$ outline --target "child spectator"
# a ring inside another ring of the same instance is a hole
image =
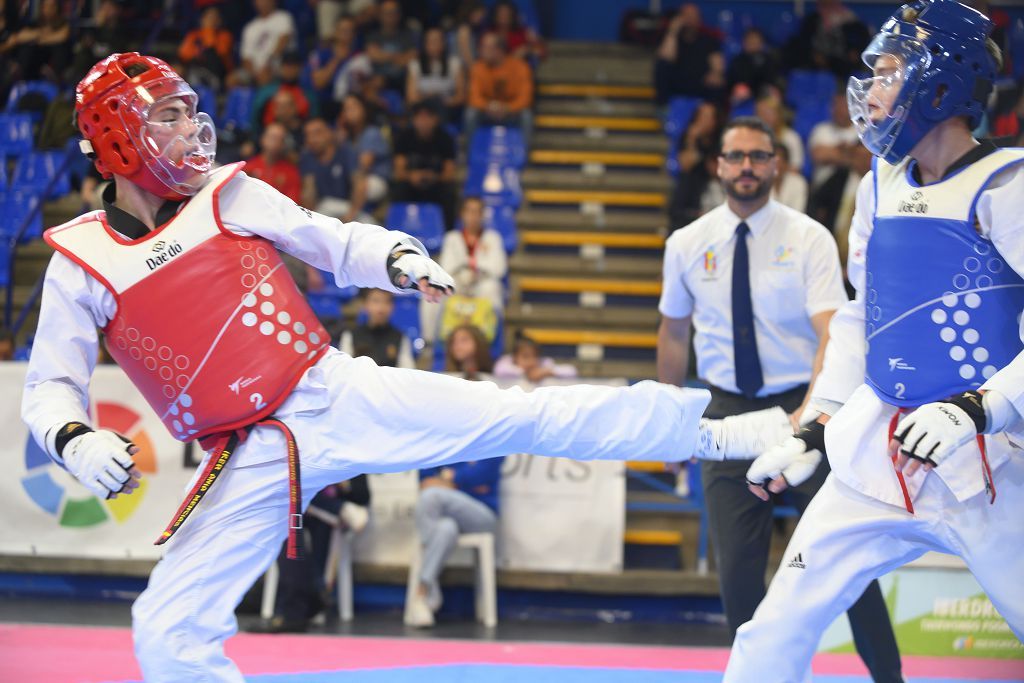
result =
[[[363,313],[367,320],[350,331],[343,332],[337,342],[338,349],[355,357],[366,356],[372,359],[377,365],[404,368],[415,368],[410,339],[390,323],[394,309],[394,296],[389,292],[378,289],[365,289],[360,292]]]
[[[563,379],[576,377],[578,373],[574,366],[566,364],[557,364],[551,357],[542,357],[539,344],[529,337],[517,331],[511,354],[506,354],[499,358],[494,367],[494,377],[502,379],[525,379],[533,383],[539,383],[550,377]]]
[[[491,356],[488,342],[482,331],[475,326],[466,324],[454,328],[448,337],[446,345],[446,357],[445,372],[460,373],[468,379],[478,379],[481,374],[488,374],[492,372],[494,362]]]

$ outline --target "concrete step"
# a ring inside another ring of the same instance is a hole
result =
[[[659,170],[663,168],[665,163],[664,155],[656,153],[626,152],[611,152],[599,150],[535,150],[530,153],[530,164],[537,165],[581,167],[587,166],[607,168],[608,167],[618,168],[649,169]]]
[[[597,97],[648,100],[653,100],[655,95],[654,88],[648,85],[613,85],[596,82],[579,82],[571,80],[564,82],[543,82],[539,84],[537,95],[541,97]]]
[[[643,210],[612,210],[596,213],[583,213],[577,208],[523,207],[516,216],[519,230],[592,231],[623,233],[643,233],[662,234],[666,231],[667,218],[664,214]]]
[[[30,286],[34,284],[36,280],[45,270],[53,254],[53,249],[41,239],[27,244],[19,245],[14,266],[14,280],[15,284]]]
[[[609,256],[593,257],[583,255],[519,253],[512,256],[510,263],[511,272],[515,275],[558,275],[570,272],[586,275],[604,277],[651,278],[661,276],[662,260],[659,253],[656,257]]]
[[[515,279],[512,283],[513,293],[532,292],[570,294],[603,295],[649,297],[660,297],[662,284],[660,278],[641,281],[609,278],[583,277],[557,277],[523,276]]]
[[[579,377],[584,378],[610,378],[623,377],[633,380],[654,379],[658,376],[655,361],[606,359],[594,360],[575,359],[558,359],[570,362],[577,368]]]
[[[583,207],[604,208],[622,208],[639,207],[655,209],[664,209],[667,203],[667,198],[664,192],[625,191],[560,189],[526,189],[523,197],[531,206],[550,205],[579,205]]]
[[[654,60],[650,59],[621,59],[613,57],[600,57],[596,58],[592,55],[581,54],[574,56],[565,56],[543,62],[537,72],[537,78],[539,83],[563,83],[568,82],[607,85],[652,86]]]
[[[550,41],[547,45],[549,61],[561,60],[561,58],[577,58],[583,56],[593,56],[620,59],[624,60],[629,59],[642,61],[647,60],[653,63],[655,52],[652,48],[621,43],[582,41]]]
[[[593,258],[598,258],[597,248],[608,248],[662,251],[665,239],[656,234],[616,233],[602,231],[596,232],[538,230],[525,230],[520,233],[520,244],[525,247],[540,246],[580,247],[583,256],[594,254]]]
[[[602,116],[635,117],[657,118],[656,106],[652,101],[638,100],[620,100],[601,97],[590,97],[574,99],[545,97],[538,101],[536,111],[537,115]]]
[[[668,140],[660,131],[648,133],[622,132],[610,133],[602,129],[591,129],[587,130],[577,129],[539,129],[533,134],[532,149],[537,150],[549,149],[655,153],[665,155],[668,150]]]
[[[623,306],[586,307],[575,305],[536,303],[525,302],[509,306],[506,311],[506,321],[509,326],[517,327],[530,326],[564,326],[570,322],[581,327],[593,327],[602,326],[607,329],[619,328],[646,329],[656,329],[659,319],[659,315],[655,306],[645,307]]]
[[[554,346],[584,346],[653,349],[657,348],[657,332],[611,330],[529,327],[523,329],[523,333],[535,340],[538,344]]]
[[[650,117],[627,117],[605,116],[540,115],[535,118],[535,128],[539,130],[555,128],[560,129],[588,131],[644,132],[661,133],[663,124],[656,118]]]
[[[572,168],[528,167],[523,174],[521,180],[524,189],[547,188],[652,192],[668,193],[672,187],[672,180],[668,175],[655,170],[627,170],[607,171],[602,167],[592,166],[583,171]]]

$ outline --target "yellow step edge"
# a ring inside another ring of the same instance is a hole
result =
[[[677,531],[661,530],[625,530],[623,539],[625,544],[672,546],[678,546],[682,544],[683,540],[683,534]]]
[[[596,344],[604,346],[627,347],[656,348],[658,335],[654,333],[640,333],[605,331],[589,330],[567,330],[532,328],[526,328],[524,333],[538,343],[544,345],[567,345]]]
[[[522,231],[520,235],[520,243],[530,245],[565,246],[599,245],[606,247],[634,248],[639,249],[660,249],[664,247],[665,239],[659,235],[627,233],[575,232],[567,231]]]
[[[664,462],[656,461],[626,461],[626,468],[632,471],[650,473],[660,474],[668,473]]]
[[[534,150],[530,155],[530,162],[537,164],[564,164],[568,165],[596,163],[612,166],[642,167],[659,168],[664,164],[664,155],[651,153],[629,152],[612,152],[577,150]]]
[[[646,86],[631,86],[588,84],[541,84],[538,90],[540,95],[544,96],[581,97],[602,97],[640,99],[653,99],[655,95],[654,88]]]
[[[530,189],[525,192],[525,198],[528,202],[535,203],[573,204],[594,203],[605,205],[662,208],[666,205],[666,199],[663,193],[611,191],[559,190],[537,189]]]
[[[517,280],[518,287],[522,291],[536,291],[562,293],[600,292],[605,294],[641,296],[660,296],[662,285],[661,281],[616,280],[545,277],[522,277]]]
[[[583,129],[590,128],[600,128],[610,130],[652,132],[661,130],[663,124],[656,118],[638,118],[556,115],[540,115],[535,118],[535,127],[541,128]]]

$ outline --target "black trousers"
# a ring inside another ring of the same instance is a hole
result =
[[[734,636],[738,627],[749,620],[766,593],[765,580],[773,522],[773,507],[781,502],[774,495],[769,505],[750,494],[745,477],[750,461],[703,462],[701,472],[710,533],[719,574],[721,597],[730,632]],[[863,594],[847,612],[856,649],[876,683],[902,683],[900,656],[882,593],[877,581],[872,581]],[[808,386],[804,385],[769,397],[751,399],[712,387],[712,399],[705,416],[719,418],[778,406],[790,413],[800,406]],[[786,501],[796,507],[801,515],[830,472],[826,457],[815,472],[803,485],[789,489],[783,494]]]

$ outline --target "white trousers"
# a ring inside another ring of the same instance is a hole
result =
[[[304,507],[321,487],[361,474],[400,471],[524,452],[581,459],[679,460],[693,454],[699,418],[710,398],[709,394],[646,381],[628,388],[599,386],[545,387],[528,393],[516,388],[501,390],[491,382],[472,382],[432,373],[376,366],[369,358],[356,359],[332,349],[303,379],[275,415],[293,430],[300,452]],[[276,557],[287,530],[287,474],[284,439],[277,429],[258,427],[238,449],[227,470],[168,544],[166,554],[154,569],[147,588],[133,605],[133,632],[137,657],[147,682],[239,682],[244,680],[234,663],[224,655],[223,642],[238,630],[233,611],[247,590]]]
[[[928,475],[914,503],[915,515],[857,492],[830,474],[802,516],[768,591],[752,619],[737,630],[724,682],[796,683],[810,679],[810,663],[824,630],[860,596],[869,582],[931,550],[960,556],[1018,638],[1024,637],[1024,453],[1017,453],[994,473],[998,496],[992,506],[984,493],[960,503],[936,474]]]

